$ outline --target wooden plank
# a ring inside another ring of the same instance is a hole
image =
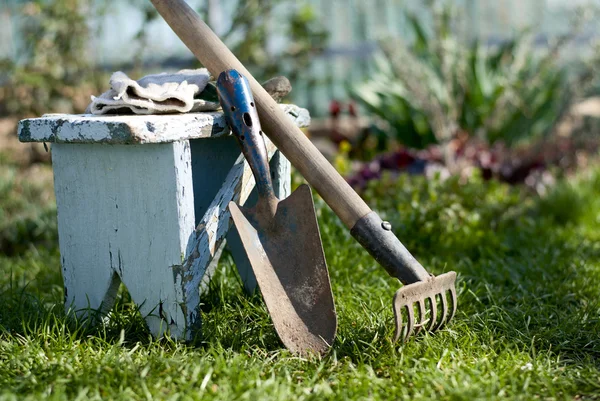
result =
[[[226,180],[231,168],[241,153],[233,135],[219,139],[210,141],[195,139],[190,141],[192,157],[192,172],[194,187],[194,202],[196,221],[197,226],[209,208],[211,203]],[[200,293],[204,294],[217,267],[221,251],[226,243],[232,253],[236,266],[245,288],[248,293],[253,293],[256,287],[256,281],[245,253],[234,226],[230,226],[230,230],[221,246],[215,250],[212,260],[207,268],[200,286]],[[276,196],[283,199],[290,195],[290,186],[291,166],[289,162],[280,152],[276,152],[273,156],[270,163],[274,189]],[[256,203],[256,189],[254,188],[244,204],[249,205]]]
[[[166,143],[189,139],[204,138],[212,138],[229,135],[230,131],[221,112],[195,113],[160,115],[108,115],[104,116],[84,115],[51,114],[38,118],[24,119],[19,122],[18,133],[20,142],[81,143],[137,144]],[[279,106],[298,127],[307,127],[310,123],[310,117],[307,110],[291,104],[280,104]]]
[[[190,140],[192,155],[192,165],[194,188],[194,202],[196,221],[197,226],[226,180],[231,168],[240,156],[240,148],[233,136],[226,137],[222,137],[217,140],[208,140],[196,139]],[[216,249],[211,261],[206,268],[206,272],[201,284],[200,293],[204,294],[208,288],[209,283],[217,268],[221,253],[226,243],[222,243],[220,247]]]
[[[244,204],[255,185],[254,177],[244,157],[240,154],[227,176],[223,184],[189,239],[185,261],[182,266],[174,269],[175,281],[175,286],[180,292],[177,298],[182,300],[181,305],[187,323],[185,335],[185,339],[191,339],[200,327],[201,321],[199,308],[200,304],[200,290],[202,282],[210,280],[212,272],[206,272],[212,259],[219,250],[231,226],[231,221],[228,206],[230,201]],[[269,158],[275,153],[276,147],[265,137]]]
[[[194,212],[190,147],[187,141],[168,144],[128,145],[54,144],[52,148],[58,215],[59,241],[65,288],[66,307],[85,315],[89,308],[106,311],[112,306],[119,282],[123,281],[147,322],[152,333],[158,337],[168,328],[174,337],[182,337],[186,326],[185,317],[179,305],[181,301],[175,287],[174,270],[182,265],[189,236],[194,232]]]

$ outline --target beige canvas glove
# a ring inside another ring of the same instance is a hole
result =
[[[97,97],[92,96],[92,102],[85,111],[96,115],[115,113],[158,114],[195,112],[200,111],[212,111],[219,108],[219,104],[203,100],[196,97],[204,90],[209,80],[210,76],[206,69],[198,69],[194,70],[182,70],[176,73],[164,73],[148,75],[137,81],[131,79],[124,72],[114,72],[110,79],[111,89]]]

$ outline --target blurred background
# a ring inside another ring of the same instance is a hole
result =
[[[256,74],[265,76],[278,72],[293,75],[295,79],[294,101],[308,106],[315,115],[325,115],[330,99],[347,99],[346,83],[365,80],[374,73],[373,61],[381,47],[379,41],[401,38],[409,43],[415,39],[415,23],[427,32],[435,21],[432,7],[451,7],[453,35],[465,45],[477,41],[488,47],[498,46],[527,31],[533,38],[536,47],[547,46],[562,35],[578,29],[577,36],[565,53],[572,59],[587,53],[598,32],[596,26],[579,27],[574,20],[578,12],[590,11],[600,3],[596,0],[456,0],[443,2],[411,0],[306,0],[300,1],[278,0],[223,1],[209,0],[190,2],[245,63],[249,63]],[[43,58],[59,57],[65,73],[72,75],[77,63],[107,71],[141,69],[173,69],[196,64],[189,52],[153,10],[149,2],[141,0],[128,1],[86,0],[42,0],[38,1],[2,0],[0,31],[0,59],[24,67],[43,68]],[[2,74],[11,72],[5,67]],[[445,38],[431,38],[440,41]]]
[[[254,73],[263,77],[282,72],[294,78],[293,101],[308,107],[315,117],[325,115],[331,99],[348,100],[347,84],[367,80],[377,71],[374,61],[384,42],[401,39],[409,45],[415,40],[419,29],[432,34],[439,13],[447,11],[450,20],[446,21],[455,39],[465,46],[478,42],[484,47],[495,48],[525,33],[530,34],[534,48],[548,47],[561,36],[572,33],[576,36],[563,50],[566,61],[579,60],[590,52],[598,33],[596,25],[582,26],[577,14],[593,11],[599,0],[461,0],[439,1],[401,0],[304,0],[300,1],[280,0],[202,0],[188,1],[245,63],[250,65]],[[82,76],[82,67],[110,72],[116,70],[170,70],[195,65],[195,59],[153,10],[149,2],[141,0],[126,1],[112,0],[1,0],[0,57],[3,61],[3,84],[11,71],[10,66],[42,70],[54,60],[63,67],[54,66],[53,76],[63,75],[70,78],[77,71]],[[441,42],[448,39],[432,35],[430,40]]]
[[[521,186],[543,196],[557,179],[588,165],[597,158],[600,105],[599,0],[201,0],[188,1],[260,81],[284,74],[292,81],[293,90],[286,100],[308,108],[314,120],[307,134],[359,192],[382,175],[408,173],[435,177],[459,176],[464,182],[475,176]],[[136,80],[149,73],[199,67],[198,63],[146,1],[70,0],[0,0],[0,160],[21,167],[42,169],[51,157],[44,146],[19,144],[15,136],[18,119],[50,113],[83,113],[92,96],[107,91],[110,74],[120,69]]]

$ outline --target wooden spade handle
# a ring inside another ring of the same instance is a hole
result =
[[[262,126],[266,134],[282,153],[289,159],[291,163],[317,191],[348,228],[352,229],[357,221],[371,212],[369,207],[341,176],[304,134],[281,110],[277,104],[218,37],[183,0],[150,0],[157,10],[184,43],[215,78],[224,70],[235,69],[247,78],[254,96]]]

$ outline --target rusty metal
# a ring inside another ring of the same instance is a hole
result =
[[[285,346],[293,352],[303,355],[314,353],[324,354],[330,347],[336,334],[337,320],[329,276],[318,227],[311,191],[307,185],[302,185],[283,201],[279,201],[274,194],[265,146],[258,116],[247,79],[234,70],[229,70],[220,74],[217,84],[220,101],[227,120],[253,172],[258,192],[257,205],[251,208],[243,207],[231,202],[229,207],[234,224],[238,231],[277,333]]]
[[[413,333],[417,334],[424,328],[428,331],[437,331],[453,318],[457,308],[457,299],[455,287],[456,272],[449,272],[436,277],[432,276],[427,280],[406,285],[398,290],[395,294],[393,304],[396,327],[394,337],[395,342],[401,337],[405,343]],[[406,311],[407,322],[405,327],[403,323],[403,310]],[[450,296],[451,311],[449,315],[447,294]],[[418,320],[415,319],[414,307],[418,307]],[[441,313],[438,317],[438,299],[441,306]]]
[[[438,330],[454,316],[457,306],[457,299],[455,287],[456,272],[449,272],[436,277],[428,273],[419,262],[415,259],[394,234],[390,223],[383,221],[375,212],[371,212],[359,220],[350,231],[353,236],[386,270],[390,275],[399,279],[405,286],[398,290],[394,297],[393,306],[396,326],[394,341],[402,337],[405,342],[413,333],[417,335],[423,328],[431,332]],[[447,294],[450,298],[451,312],[448,316],[448,305]],[[406,311],[406,326],[403,322],[403,310]],[[438,303],[437,298],[441,307],[441,315],[437,314]],[[417,314],[413,309],[417,307]]]

